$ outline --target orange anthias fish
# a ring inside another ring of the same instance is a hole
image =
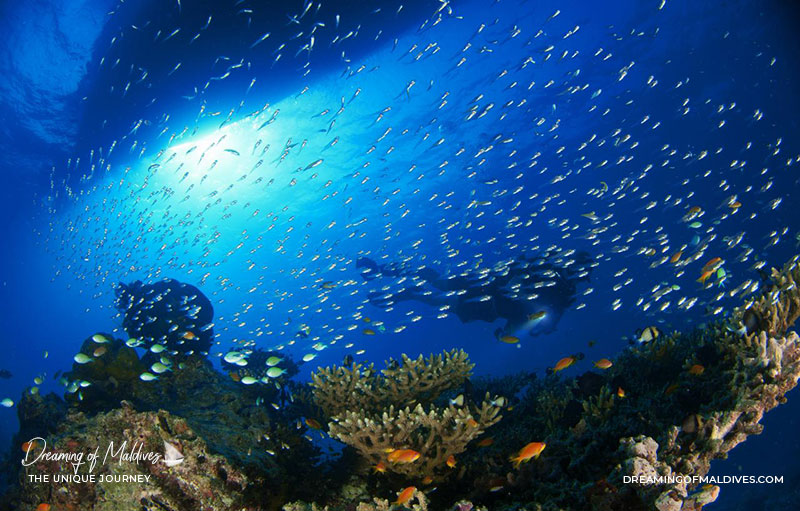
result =
[[[693,220],[699,216],[702,212],[702,208],[698,206],[693,206],[681,219],[685,222],[689,222]]]
[[[704,371],[705,367],[699,364],[695,364],[690,367],[688,372],[693,375],[701,375]]]
[[[600,369],[604,370],[609,369],[613,365],[611,361],[608,359],[604,358],[594,362],[594,366]]]
[[[697,280],[698,283],[704,284],[706,280],[710,277],[724,264],[724,260],[719,257],[715,257],[708,261],[705,265],[701,271],[701,276]]]
[[[478,447],[487,447],[492,445],[494,441],[494,437],[488,437],[481,439],[477,444]]]
[[[715,257],[708,261],[705,265],[703,269],[704,273],[707,270],[715,270],[724,263],[723,259],[719,257]]]
[[[363,334],[368,335],[374,335],[377,333],[373,330],[368,328],[364,328],[366,329],[363,329]]]
[[[312,418],[306,418],[305,420],[305,424],[310,428],[320,430],[318,429],[322,429],[322,425],[316,420]]]
[[[701,274],[701,275],[697,280],[698,283],[705,284],[706,280],[712,275],[716,272],[715,268],[710,270],[704,270]]]
[[[672,255],[670,259],[670,263],[677,263],[680,259],[682,255],[682,250],[679,250]]]
[[[37,439],[32,441],[28,441],[24,442],[21,444],[21,448],[23,452],[33,451],[40,447],[40,443]]]
[[[188,340],[192,340],[196,339],[196,335],[192,332],[191,331],[187,331],[181,336],[185,339]]]
[[[411,463],[415,461],[420,458],[420,453],[414,450],[410,449],[401,449],[392,451],[388,456],[388,461],[394,463]]]
[[[521,463],[526,462],[533,458],[534,459],[538,458],[547,445],[542,442],[531,442],[522,448],[519,452],[517,456],[513,456],[509,459],[514,463],[515,468],[519,467]]]
[[[620,398],[624,398],[625,396],[625,390],[620,387],[618,387],[617,392],[617,396]]]
[[[51,505],[47,503],[41,503],[36,507],[36,511],[50,511],[51,507]]]
[[[450,455],[446,461],[446,465],[450,468],[454,468],[456,465],[456,460],[454,456],[455,455]]]
[[[515,344],[519,342],[521,340],[517,337],[512,335],[505,334],[498,336],[498,340],[499,340],[504,343],[511,344]]]
[[[553,373],[555,373],[568,368],[576,362],[576,356],[569,356],[563,358],[558,361],[553,369]]]
[[[543,318],[547,315],[547,311],[546,310],[542,310],[535,313],[529,314],[527,318],[528,318],[529,321],[535,321]]]
[[[386,471],[386,465],[381,461],[380,460],[373,468],[374,472],[377,473],[385,473]]]
[[[416,490],[415,486],[409,486],[400,492],[397,499],[393,504],[399,505],[403,505],[407,503],[413,496]]]
[[[232,373],[229,373],[230,378],[235,382],[237,382],[241,381],[241,378],[239,374],[235,372],[230,372]]]

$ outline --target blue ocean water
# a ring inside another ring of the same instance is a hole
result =
[[[587,357],[565,373],[586,371],[593,360],[618,354],[641,327],[681,331],[719,317],[742,300],[726,294],[747,281],[760,282],[758,262],[777,267],[798,251],[797,191],[798,13],[792,2],[712,1],[517,2],[505,1],[328,3],[39,1],[1,5],[4,40],[0,57],[3,249],[0,326],[4,356],[0,365],[14,376],[0,381],[0,397],[17,398],[45,374],[39,393],[65,392],[53,374],[69,367],[83,340],[98,330],[122,334],[113,285],[170,278],[196,285],[215,305],[213,360],[240,346],[281,350],[297,360],[312,353],[297,378],[303,381],[319,365],[339,364],[347,354],[366,362],[462,347],[476,364],[476,376],[545,370],[566,355],[582,351]],[[367,298],[370,290],[399,295],[426,266],[441,275],[470,274],[549,251],[587,253],[594,263],[587,281],[575,282],[574,298],[564,307],[542,291],[526,305],[526,313],[546,312],[543,322],[511,332],[521,340],[513,345],[497,341],[505,319],[465,321],[454,312],[453,296],[399,301],[388,309]],[[795,430],[800,410],[791,395],[788,404],[766,417],[766,431],[711,468],[719,473],[797,473]],[[404,263],[407,279],[364,280],[355,263],[360,256],[382,265]],[[5,446],[18,427],[14,408],[0,409],[0,440]],[[706,287],[696,282],[707,259],[723,257],[725,274],[714,274]],[[734,509],[746,489],[726,486],[715,508]],[[668,260],[678,251],[698,259],[678,266]]]

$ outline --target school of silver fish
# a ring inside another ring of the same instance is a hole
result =
[[[214,94],[214,84],[250,70],[250,63],[217,56],[223,67],[207,70],[207,81],[184,100],[195,108],[194,118],[173,118],[168,110],[139,120],[126,135],[84,157],[69,160],[66,170],[80,181],[66,181],[54,172],[45,204],[52,221],[43,236],[54,259],[54,274],[113,316],[113,284],[138,279],[149,282],[168,276],[196,283],[217,306],[215,354],[242,366],[253,348],[290,349],[306,362],[334,344],[345,353],[364,355],[370,335],[399,333],[425,318],[447,318],[449,311],[420,307],[370,320],[365,283],[353,268],[358,257],[438,268],[446,275],[502,273],[520,253],[550,252],[567,266],[576,250],[589,250],[606,280],[581,290],[576,309],[591,307],[599,314],[638,314],[643,324],[696,309],[711,317],[722,314],[729,299],[740,300],[758,291],[770,248],[795,241],[796,233],[772,214],[788,202],[775,177],[797,166],[800,156],[784,153],[780,136],[766,141],[743,137],[770,121],[752,98],[738,98],[694,85],[698,79],[671,62],[659,54],[630,61],[631,48],[647,48],[660,37],[659,19],[669,2],[654,2],[649,16],[626,27],[581,27],[578,14],[523,3],[518,10],[501,9],[503,2],[460,8],[440,0],[419,26],[378,47],[382,33],[366,33],[338,15],[331,19],[319,17],[321,2],[307,1],[286,23],[297,28],[297,37],[281,41],[248,22],[256,3],[241,2],[242,20],[256,36],[248,43],[254,59],[291,60],[308,80],[295,94],[258,103],[257,75],[225,111],[210,111],[204,97]],[[340,72],[315,77],[309,62],[319,46],[373,45],[377,49],[356,62],[341,52]],[[115,86],[121,93],[159,79],[140,67],[131,81]],[[205,34],[176,30],[153,35],[156,41],[185,38],[187,46]],[[752,49],[765,71],[778,64],[766,49]],[[153,140],[137,139],[138,128],[155,124],[160,135]],[[146,380],[172,368],[167,357],[141,378]],[[418,283],[399,276],[384,289],[396,291]],[[690,139],[679,135],[683,129],[706,134]],[[137,67],[135,62],[102,62],[98,64]],[[629,270],[645,263],[647,272]]]

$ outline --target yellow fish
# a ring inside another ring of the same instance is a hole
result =
[[[520,342],[519,338],[515,336],[506,334],[503,334],[498,337],[499,340],[504,343],[511,344],[515,344]]]
[[[542,310],[535,313],[529,314],[527,317],[529,321],[534,321],[539,320],[543,318],[547,315],[547,311],[546,310]]]

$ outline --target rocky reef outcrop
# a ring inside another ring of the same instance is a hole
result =
[[[47,440],[34,440],[27,458],[31,463],[19,473],[20,490],[16,506],[19,511],[34,511],[41,503],[50,504],[50,509],[111,511],[138,510],[184,510],[212,511],[222,509],[258,509],[245,504],[246,497],[258,481],[252,481],[223,456],[212,453],[205,441],[190,428],[186,421],[165,411],[138,412],[124,401],[120,408],[90,417],[81,412],[71,412]],[[180,462],[164,462],[165,445],[171,446],[181,454]],[[35,480],[46,475],[47,481]],[[92,452],[97,456],[93,465]]]
[[[72,393],[68,387],[64,400],[55,394],[43,395],[23,393],[18,410],[21,427],[14,439],[12,462],[6,469],[16,474],[19,470],[19,446],[36,437],[41,437],[51,446],[68,450],[85,447],[81,440],[76,444],[70,435],[83,435],[86,430],[95,428],[98,440],[106,428],[110,435],[119,435],[124,421],[109,419],[119,413],[121,417],[135,417],[141,427],[155,420],[164,432],[172,420],[177,421],[177,431],[190,430],[192,439],[202,440],[202,452],[216,456],[227,463],[226,473],[239,474],[258,488],[256,500],[244,494],[237,502],[248,502],[252,509],[277,509],[292,496],[311,496],[316,489],[302,484],[304,480],[326,474],[315,467],[322,451],[307,437],[308,428],[300,419],[307,413],[300,402],[294,403],[290,396],[298,385],[284,380],[280,389],[275,385],[246,386],[219,372],[203,357],[191,357],[153,381],[142,381],[138,374],[153,354],[146,353],[140,358],[136,351],[108,334],[103,334],[105,352],[91,363],[83,364],[75,363],[65,377],[76,390]],[[165,508],[154,505],[153,509],[190,510],[203,499]],[[80,493],[83,507],[94,501],[96,494]],[[248,507],[231,507],[215,500],[211,509],[240,509]],[[195,486],[190,473],[181,472],[178,478],[185,478],[188,486]],[[89,337],[85,342],[81,352],[98,347]],[[17,477],[19,496],[30,486]],[[16,509],[15,499],[9,496],[6,500],[8,509]],[[137,440],[129,428],[125,434],[129,444]],[[157,417],[169,418],[166,423]],[[89,509],[79,506],[74,509]]]

